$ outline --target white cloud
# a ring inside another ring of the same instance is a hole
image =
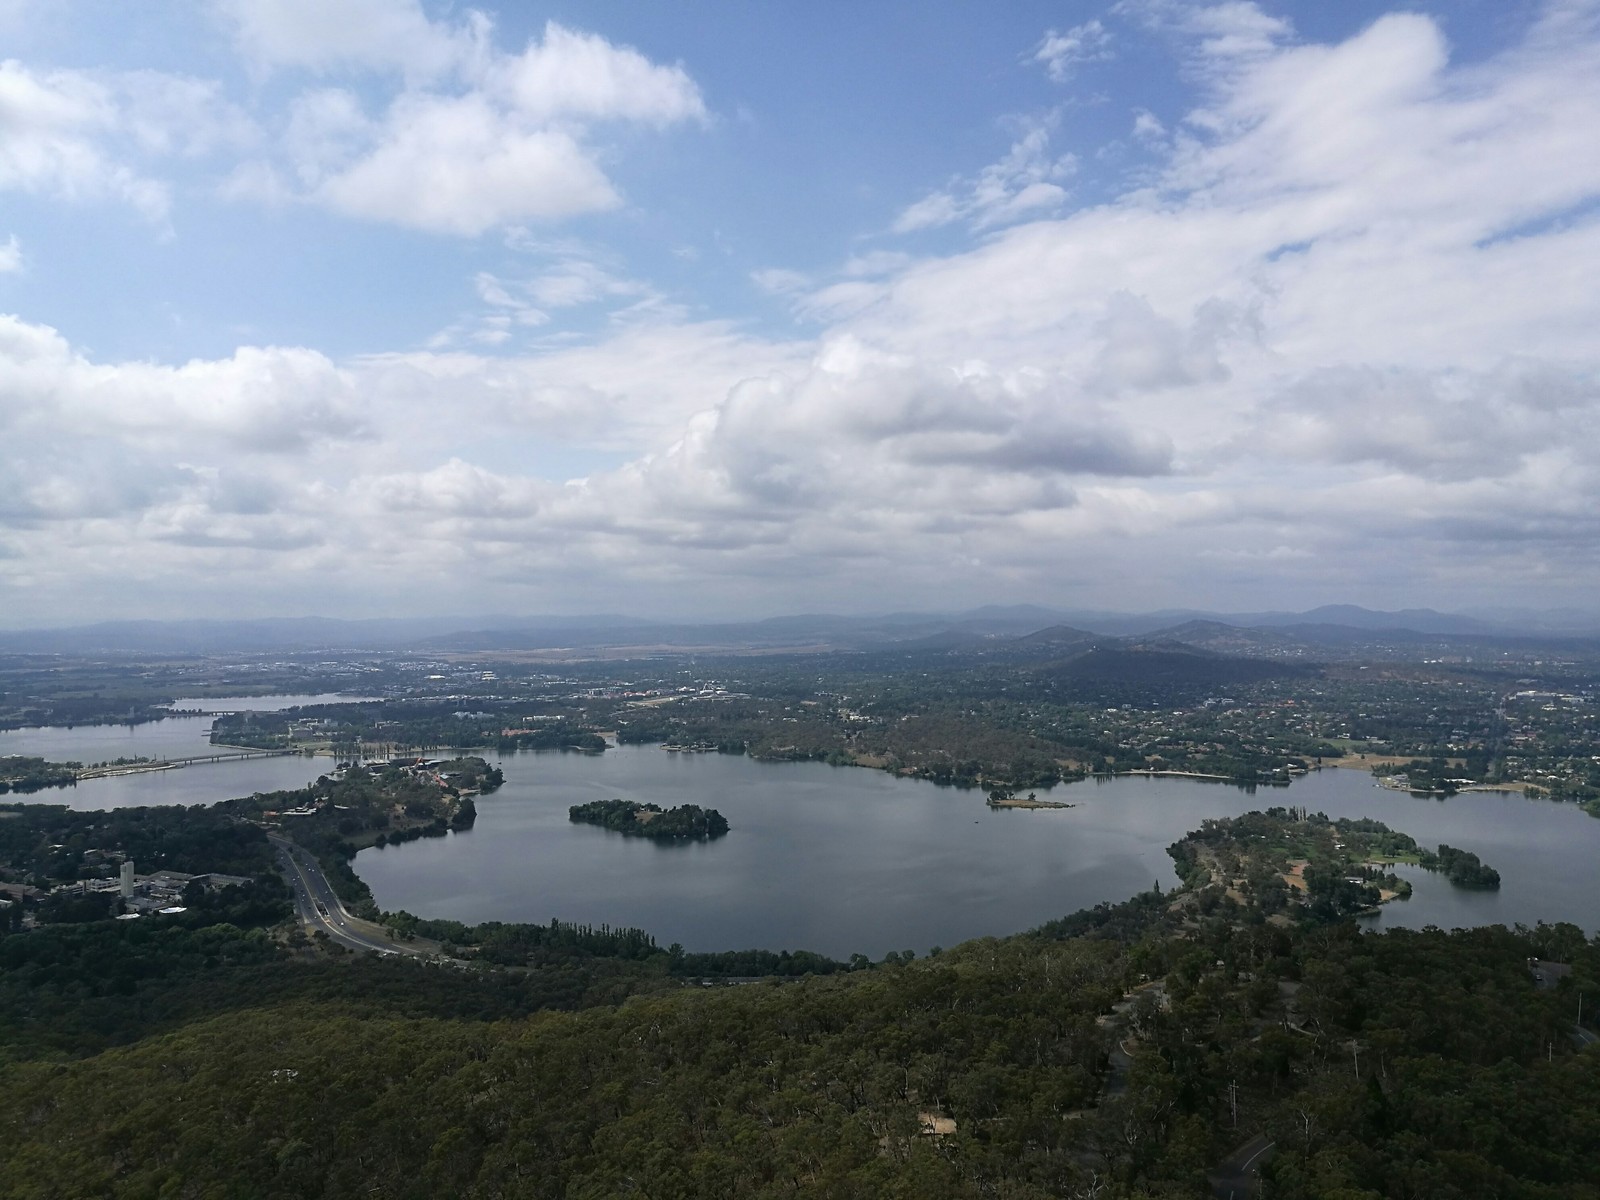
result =
[[[1099,20],[1091,20],[1061,32],[1050,29],[1032,55],[1031,61],[1044,65],[1050,77],[1057,82],[1065,82],[1073,76],[1077,67],[1085,63],[1107,60],[1113,56],[1111,50],[1112,36]]]
[[[1183,13],[1176,23],[1183,32],[1199,36],[1201,53],[1214,59],[1258,58],[1271,53],[1294,32],[1292,25],[1287,19],[1266,14],[1258,5],[1247,0],[1230,0],[1226,3],[1199,7]]]
[[[24,429],[53,431],[63,437],[116,436],[143,447],[170,448],[206,444],[233,453],[291,453],[333,440],[364,436],[367,427],[348,377],[322,355],[311,350],[245,347],[227,359],[194,361],[176,367],[145,363],[98,364],[77,353],[56,330],[0,315],[0,389],[7,398],[0,422]]]
[[[406,82],[377,115],[369,114],[356,92],[342,87],[311,88],[293,100],[280,143],[281,155],[300,183],[299,198],[349,216],[467,238],[523,222],[544,222],[615,208],[622,200],[600,164],[595,127],[620,121],[659,128],[707,117],[700,91],[682,66],[654,64],[638,51],[552,22],[517,55],[494,49],[490,24],[475,13],[459,26],[430,21],[418,5],[359,0],[283,4],[241,0],[225,7],[237,26],[241,47],[265,65],[329,71],[354,66],[399,70]],[[295,194],[271,163],[260,163],[232,176],[227,195],[276,202]]]
[[[38,193],[75,201],[113,199],[130,203],[149,218],[164,218],[170,200],[165,186],[112,159],[105,145],[119,124],[115,100],[109,88],[85,74],[73,72],[34,73],[13,59],[0,64],[0,188]]]
[[[648,289],[637,281],[620,278],[594,263],[583,259],[568,259],[528,281],[527,289],[537,303],[547,308],[558,308],[589,304],[605,298],[636,297],[647,293]]]
[[[457,27],[430,20],[417,0],[216,0],[215,8],[233,30],[240,52],[262,69],[296,67],[325,72],[350,67],[398,71],[417,79],[436,79],[480,57],[488,34],[487,19],[474,11]]]
[[[521,128],[477,93],[459,97],[402,96],[389,111],[377,144],[363,156],[324,179],[311,196],[342,213],[435,232],[473,236],[514,221],[555,219],[615,207],[620,199],[591,155],[566,130]]]
[[[1163,142],[1167,136],[1167,130],[1161,121],[1151,112],[1142,109],[1135,112],[1132,133],[1135,140],[1146,144]]]
[[[13,59],[0,63],[0,188],[82,203],[127,203],[149,221],[164,222],[171,206],[171,186],[148,170],[158,159],[195,158],[249,144],[256,134],[251,120],[223,97],[220,87],[212,82],[153,72],[36,71]]]
[[[484,90],[501,97],[508,108],[526,121],[541,122],[563,119],[596,120],[630,120],[658,126],[706,118],[706,108],[697,86],[681,66],[660,66],[630,47],[618,47],[598,35],[579,33],[552,22],[546,24],[542,42],[531,42],[521,55],[496,57],[482,73]]]
[[[1254,0],[1225,0],[1221,3],[1196,4],[1183,0],[1119,0],[1111,12],[1150,28],[1164,31],[1185,39],[1191,45],[1191,64],[1205,74],[1230,71],[1271,55],[1295,35],[1292,21],[1266,13]]]
[[[1382,369],[1368,366],[1330,367],[1301,377],[1263,406],[1260,425],[1250,434],[1299,459],[1346,464],[1370,464],[1422,478],[1441,481],[1512,476],[1568,438],[1590,446],[1600,431],[1600,371],[1508,358],[1487,371]]]
[[[474,278],[475,293],[488,309],[475,320],[462,320],[435,337],[432,348],[441,349],[466,341],[499,346],[511,341],[517,329],[532,330],[549,324],[555,310],[621,302],[610,314],[615,320],[647,310],[660,317],[666,302],[651,286],[624,276],[586,256],[587,248],[576,244],[557,244],[538,249],[554,252],[557,260],[537,272],[520,278],[480,271]]]
[[[20,244],[16,236],[12,233],[4,245],[0,245],[0,274],[16,273],[23,268],[23,258]]]
[[[1004,158],[968,179],[959,179],[907,207],[896,217],[891,230],[896,233],[910,233],[966,220],[978,229],[992,228],[1047,214],[1064,203],[1067,193],[1059,184],[1076,170],[1076,160],[1071,154],[1053,155],[1048,142],[1058,119],[1054,114],[1046,118],[1020,122],[1020,135]]]

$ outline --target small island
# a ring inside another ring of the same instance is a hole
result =
[[[1441,844],[1436,854],[1424,850],[1418,854],[1418,863],[1425,869],[1444,874],[1451,884],[1464,889],[1485,890],[1498,890],[1501,882],[1499,874],[1495,869],[1484,864],[1476,854]]]
[[[638,836],[666,842],[708,841],[725,835],[729,830],[728,822],[719,811],[690,804],[664,810],[653,804],[614,799],[570,806],[569,821],[596,825],[629,836]]]
[[[994,809],[1068,809],[1074,805],[1061,801],[1039,800],[1035,792],[1031,792],[1025,797],[1019,797],[1009,790],[1002,788],[995,788],[990,791],[987,798],[987,806]]]

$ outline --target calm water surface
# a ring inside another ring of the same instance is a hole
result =
[[[173,770],[87,780],[67,789],[50,789],[15,799],[66,805],[78,811],[152,805],[209,803],[254,793],[303,787],[330,768],[330,759],[288,756],[189,766]],[[210,744],[211,716],[177,717],[135,725],[85,725],[70,727],[34,727],[0,732],[0,755],[38,756],[52,761],[90,764],[134,757],[161,759],[227,754],[229,749]],[[361,700],[328,694],[243,697],[182,698],[173,707],[211,712],[274,711],[299,705]]]
[[[1575,807],[1502,794],[1468,793],[1440,803],[1378,788],[1363,771],[1327,769],[1285,788],[1254,792],[1194,780],[1130,778],[1065,785],[1048,794],[1078,805],[1070,810],[990,811],[979,792],[948,789],[862,769],[814,764],[765,764],[733,756],[669,754],[655,747],[617,747],[600,756],[521,753],[500,758],[508,780],[499,792],[479,799],[477,826],[469,832],[362,852],[355,865],[383,908],[470,922],[563,920],[640,927],[691,949],[806,948],[836,956],[952,944],[972,937],[1013,933],[1104,900],[1121,900],[1158,882],[1165,888],[1178,882],[1164,848],[1203,820],[1291,802],[1338,817],[1373,816],[1431,846],[1443,841],[1479,853],[1504,879],[1500,893],[1465,893],[1420,870],[1412,900],[1389,906],[1373,924],[1458,926],[1562,919],[1600,930],[1600,822]],[[692,802],[722,810],[734,831],[715,843],[668,847],[568,821],[567,806],[612,796],[670,806]]]

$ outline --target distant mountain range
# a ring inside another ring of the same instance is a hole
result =
[[[1600,636],[1600,617],[1567,611],[1545,613],[1451,614],[1423,608],[1384,612],[1348,605],[1329,605],[1303,612],[1273,611],[1225,614],[1175,609],[1139,614],[1060,610],[1031,605],[987,606],[956,613],[894,613],[870,617],[805,614],[749,622],[671,623],[614,615],[337,619],[313,617],[232,621],[122,621],[55,629],[0,631],[0,653],[151,654],[288,653],[366,651],[485,653],[566,649],[692,651],[781,650],[963,650],[1015,640],[1021,646],[1058,642],[1064,647],[1100,638],[1155,639],[1222,654],[1289,657],[1364,644],[1506,639],[1552,641]]]

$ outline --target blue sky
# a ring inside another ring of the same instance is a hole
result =
[[[96,0],[0,3],[0,622],[21,625],[118,616],[604,610],[714,618],[822,608],[863,611],[1014,600],[1102,607],[1586,603],[1600,566],[1591,502],[1600,474],[1585,445],[1598,411],[1593,290],[1579,268],[1600,242],[1600,36],[1589,0],[1302,4],[1162,0],[1012,5],[446,5],[397,0],[219,0],[133,6]]]

